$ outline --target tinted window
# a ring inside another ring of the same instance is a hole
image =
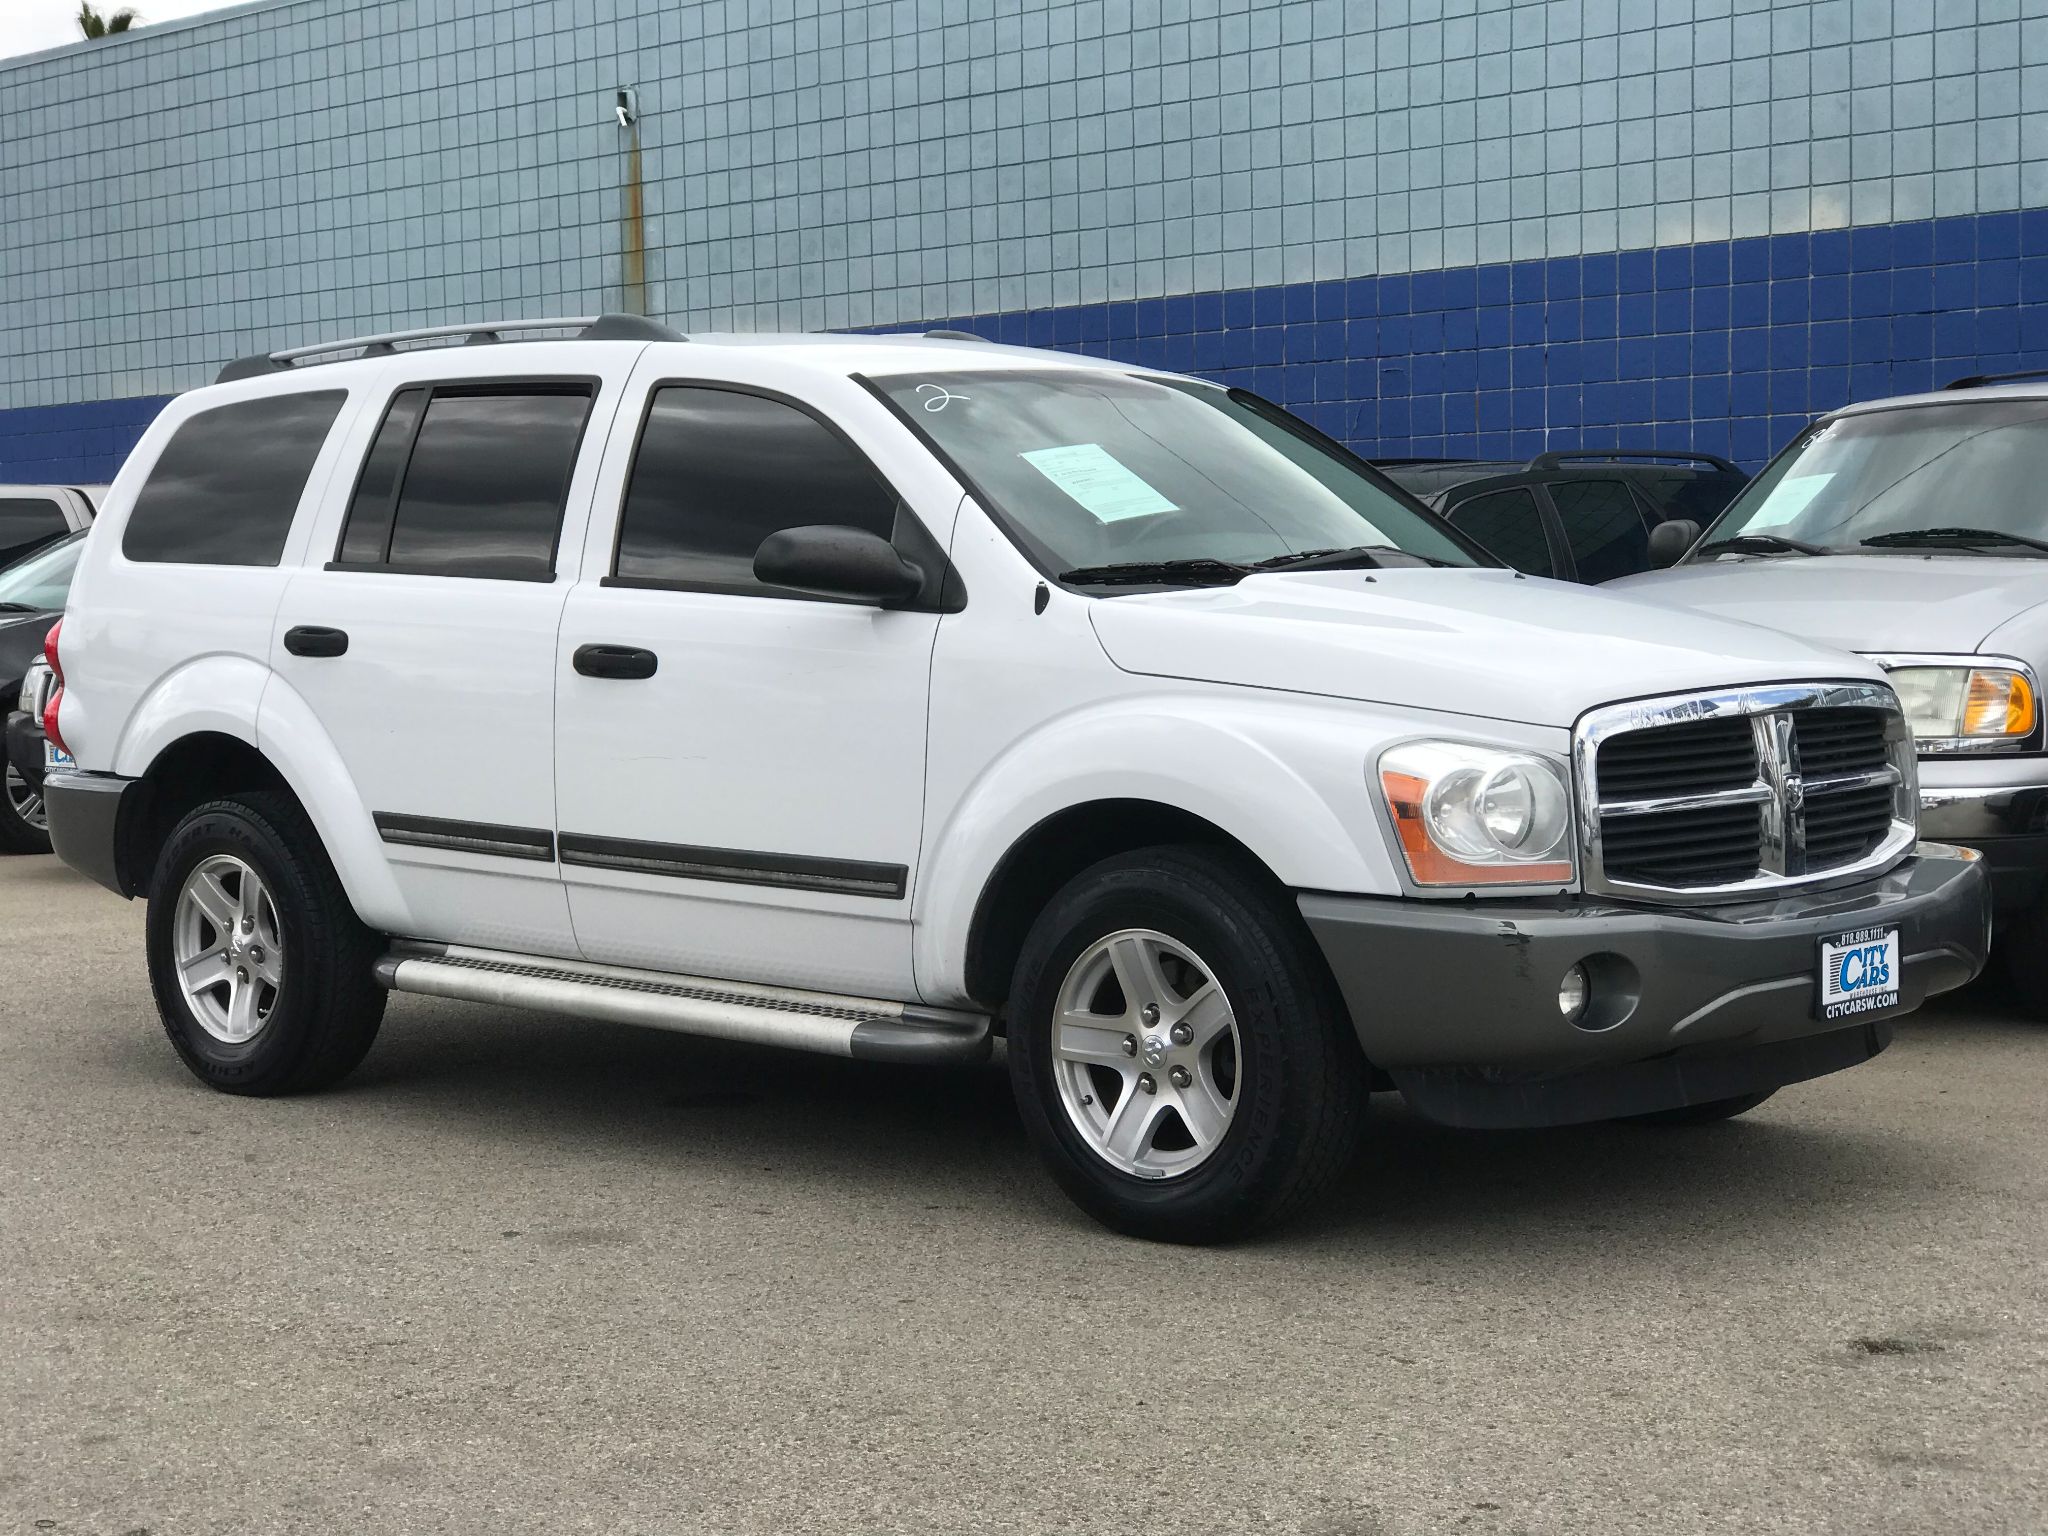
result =
[[[1592,583],[1647,569],[1647,527],[1626,483],[1615,480],[1552,483],[1549,490],[1582,581]]]
[[[589,385],[500,387],[438,387],[429,392],[405,391],[395,398],[364,465],[342,540],[342,560],[426,573],[539,578],[551,576],[567,492],[593,394]]]
[[[0,496],[0,566],[9,565],[43,544],[67,531],[68,526],[57,503],[43,498],[11,498]]]
[[[1550,577],[1555,573],[1539,510],[1533,496],[1527,489],[1512,489],[1480,495],[1457,504],[1447,514],[1451,522],[1513,568],[1535,575]]]
[[[890,538],[897,516],[897,498],[854,451],[810,414],[780,401],[720,389],[676,386],[656,391],[638,450],[622,516],[615,572],[621,578],[663,581],[729,591],[770,591],[751,574],[755,552],[769,535],[786,528],[816,524],[851,525]]]
[[[123,534],[123,553],[133,561],[274,567],[279,561],[293,517],[314,463],[346,396],[339,390],[269,396],[199,411],[176,428],[137,497]]]
[[[1742,489],[1747,482],[1738,475],[1711,472],[1696,474],[1688,473],[1636,478],[1635,490],[1648,501],[1659,518],[1689,518],[1706,527]]]
[[[345,562],[380,563],[385,559],[400,480],[416,434],[426,397],[425,389],[409,389],[396,395],[369,453],[350,504],[339,558]]]

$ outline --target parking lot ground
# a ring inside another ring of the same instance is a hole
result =
[[[383,1532],[1543,1532],[2042,1532],[2048,1505],[2048,1028],[1974,991],[1914,1018],[1885,1057],[1713,1129],[1454,1134],[1385,1104],[1347,1192],[1309,1224],[1234,1250],[1179,1251],[1113,1238],[1074,1213],[1032,1163],[998,1069],[928,1074],[398,998],[371,1059],[340,1091],[287,1102],[219,1097],[188,1079],[156,1025],[139,951],[143,915],[42,858],[0,865],[0,1533]]]

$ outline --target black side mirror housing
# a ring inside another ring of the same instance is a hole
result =
[[[924,572],[902,556],[889,541],[870,531],[839,525],[809,525],[780,530],[763,540],[752,563],[755,577],[764,583],[882,606],[901,605],[916,597],[924,585]]]
[[[1666,568],[1675,564],[1701,535],[1700,525],[1694,520],[1681,518],[1664,521],[1650,531],[1647,552],[1650,567],[1654,569]]]

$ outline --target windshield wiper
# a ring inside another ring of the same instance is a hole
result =
[[[0,612],[21,613],[33,613],[43,611],[35,605],[12,601],[0,601]]]
[[[1812,556],[1824,556],[1834,552],[1827,547],[1770,533],[1748,533],[1714,541],[1701,547],[1696,553],[1702,556],[1725,552],[1766,554],[1781,553],[1793,553]]]
[[[1897,531],[1861,539],[1861,544],[1868,547],[1891,548],[1958,546],[2017,546],[2048,553],[2048,541],[2002,531],[1961,527],[1938,527],[1925,529]]]
[[[1250,566],[1208,558],[1188,558],[1167,560],[1126,562],[1076,568],[1060,573],[1058,580],[1077,585],[1231,585],[1251,572]]]
[[[1315,549],[1279,555],[1252,562],[1256,570],[1302,569],[1385,568],[1388,562],[1378,557],[1384,555],[1399,556],[1398,563],[1410,561],[1435,567],[1450,567],[1452,562],[1409,552],[1390,545],[1378,544],[1336,548]]]

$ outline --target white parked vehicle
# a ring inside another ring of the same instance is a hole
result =
[[[1123,1231],[1188,1240],[1234,1235],[1300,1206],[1343,1170],[1371,1088],[1397,1088],[1425,1115],[1470,1127],[1723,1116],[1883,1049],[1893,1016],[1976,973],[1986,944],[1985,878],[1973,855],[1917,842],[1913,751],[1896,697],[1877,666],[1752,627],[1687,616],[1502,569],[1339,446],[1243,392],[1103,362],[949,338],[678,336],[643,320],[544,324],[374,338],[245,361],[165,409],[127,462],[89,545],[55,649],[61,688],[47,716],[78,765],[46,781],[58,853],[120,893],[148,895],[148,965],[170,1040],[204,1082],[260,1095],[330,1084],[370,1048],[389,988],[906,1063],[977,1061],[1001,1033],[1024,1122],[1056,1177],[1083,1207]]]
[[[2048,662],[2048,375],[1961,379],[1938,393],[1855,404],[1818,419],[1763,471],[1704,533],[1690,523],[1668,524],[1655,535],[1666,556],[1686,552],[1671,568],[1623,578],[1606,589],[1783,630],[1864,655],[1884,667],[1903,700],[1916,741],[1923,831],[1982,852],[1991,878],[1998,931],[1995,952],[2025,1007],[2048,1016],[2048,713],[2039,691]]]

